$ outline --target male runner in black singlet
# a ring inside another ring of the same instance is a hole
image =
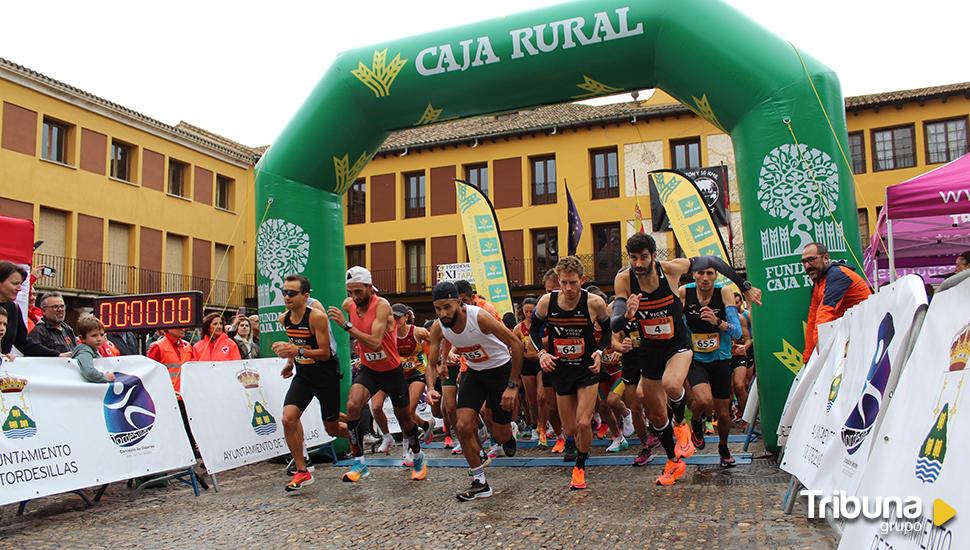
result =
[[[705,256],[689,259],[679,258],[662,262],[656,259],[656,243],[650,235],[638,233],[629,238],[626,245],[631,267],[619,271],[614,282],[616,298],[613,305],[612,328],[616,331],[623,331],[630,321],[636,321],[641,343],[636,354],[636,361],[630,361],[623,366],[623,377],[626,384],[640,386],[644,408],[651,426],[660,439],[668,458],[662,474],[657,480],[658,485],[672,485],[686,473],[686,466],[681,459],[694,453],[689,426],[684,422],[685,400],[684,384],[692,360],[691,344],[687,336],[681,303],[676,294],[677,283],[683,275],[691,271],[712,268],[723,274],[743,290],[750,301],[760,304],[761,291],[740,277],[731,266],[718,257]],[[668,418],[668,403],[674,419]]]

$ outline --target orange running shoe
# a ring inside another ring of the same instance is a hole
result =
[[[656,485],[669,486],[674,485],[676,481],[684,476],[686,472],[686,464],[681,460],[668,460],[665,465],[663,472],[656,480]]]
[[[288,493],[293,493],[297,492],[304,487],[313,483],[314,479],[312,475],[309,471],[296,471],[290,482],[285,486],[284,490]]]
[[[544,430],[540,430],[538,440],[538,446],[545,447],[549,446],[548,445],[548,441],[547,436]]]
[[[565,449],[566,442],[564,437],[559,437],[556,442],[552,450],[552,453],[563,453]]]
[[[609,430],[609,426],[604,422],[600,424],[596,435],[598,439],[605,439]]]
[[[454,443],[451,436],[447,434],[444,440],[444,448],[449,449],[453,448],[454,447]]]
[[[570,486],[570,489],[575,490],[579,490],[586,489],[587,485],[585,479],[585,468],[574,467],[572,471]]]
[[[692,456],[695,451],[695,447],[691,439],[691,430],[689,425],[686,421],[678,425],[675,425],[673,429],[676,440],[675,447],[675,453],[678,458],[687,458]]]

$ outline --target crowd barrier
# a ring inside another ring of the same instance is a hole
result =
[[[282,412],[284,399],[293,378],[282,378],[281,371],[286,364],[285,359],[267,358],[254,360],[217,362],[191,362],[184,364],[182,369],[181,392],[188,415],[192,433],[196,440],[207,471],[212,474],[290,453],[284,437]],[[305,446],[309,448],[328,443],[334,440],[324,429],[319,402],[314,398],[302,415]]]
[[[58,358],[19,358],[12,362],[4,361],[0,367],[0,465],[0,505],[16,502],[152,474],[191,467],[195,462],[167,371],[162,365],[141,356],[96,359],[95,367],[115,373],[116,381],[108,383],[90,383],[83,380],[73,360]]]
[[[965,488],[962,466],[970,457],[970,446],[961,434],[970,433],[970,420],[966,421],[960,402],[970,350],[970,282],[966,281],[947,291],[937,293],[927,311],[922,283],[916,276],[906,276],[848,312],[840,321],[820,330],[820,345],[816,358],[789,397],[788,408],[793,419],[782,461],[782,468],[795,476],[807,489],[820,491],[822,496],[840,495],[855,497],[875,511],[877,500],[919,498],[923,504],[921,519],[859,519],[843,523],[840,548],[964,548],[965,526],[958,513],[970,509],[970,495]],[[949,522],[934,523],[934,510],[939,514],[942,506],[957,513]]]

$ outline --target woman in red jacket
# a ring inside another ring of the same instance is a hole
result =
[[[220,313],[210,313],[203,318],[202,331],[203,338],[193,347],[194,361],[219,361],[240,360],[241,358],[238,347],[234,341],[224,332],[224,323]]]

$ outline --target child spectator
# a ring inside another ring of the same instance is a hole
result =
[[[78,338],[81,342],[73,351],[71,357],[77,361],[82,377],[89,382],[101,383],[115,381],[114,373],[109,372],[103,373],[94,367],[94,359],[99,357],[97,349],[101,347],[105,339],[104,327],[101,321],[95,316],[88,316],[78,322]]]

